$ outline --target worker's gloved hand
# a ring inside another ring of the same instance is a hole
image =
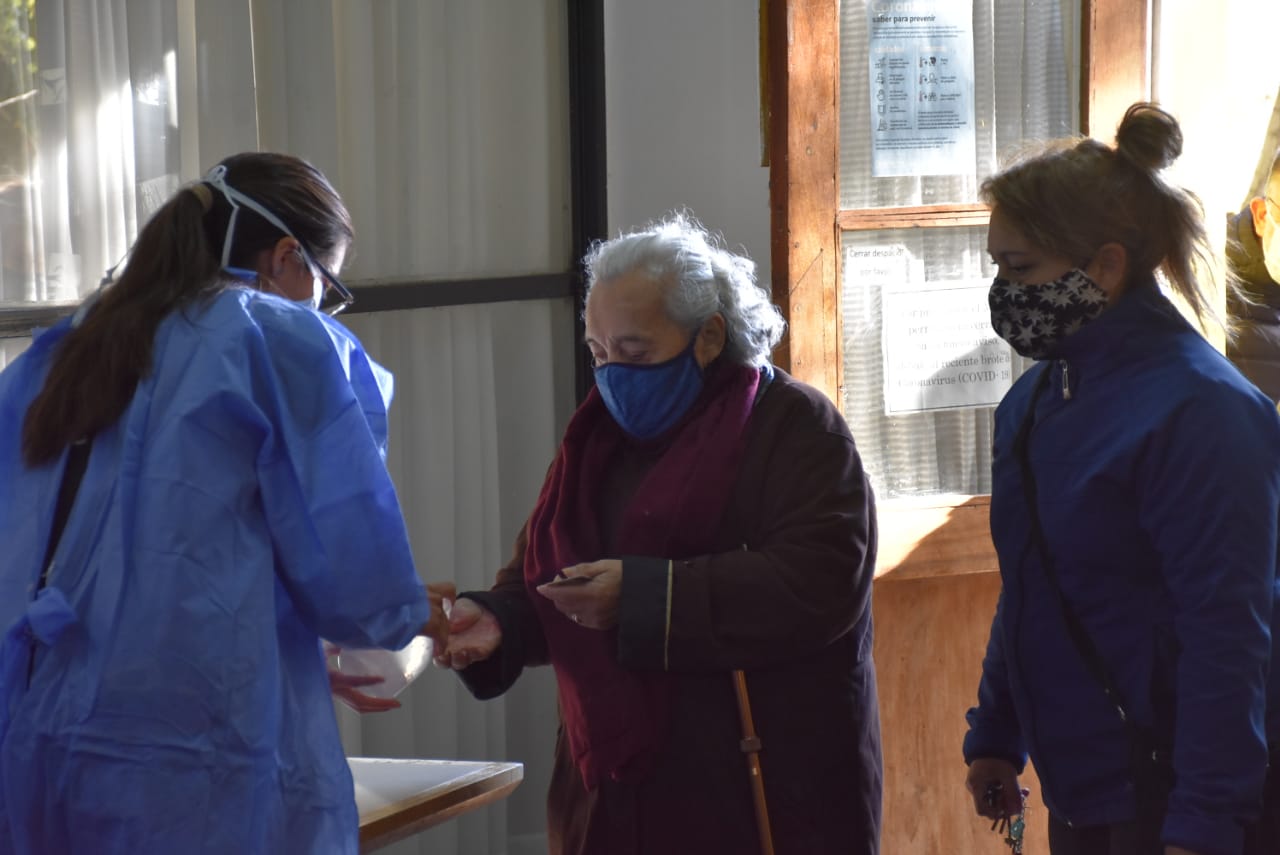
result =
[[[335,669],[330,669],[328,673],[332,694],[353,709],[360,713],[383,712],[398,708],[402,705],[394,698],[378,698],[360,691],[360,687],[375,685],[385,682],[383,677],[345,674]]]

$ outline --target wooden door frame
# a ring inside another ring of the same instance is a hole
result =
[[[841,357],[840,266],[842,230],[985,225],[988,213],[983,205],[944,205],[855,210],[839,210],[839,0],[762,0],[766,119],[770,174],[772,297],[788,320],[788,333],[775,353],[775,362],[798,379],[818,388],[839,405],[843,398],[843,366]],[[1082,131],[1110,143],[1121,115],[1130,103],[1150,97],[1151,0],[1081,0],[1080,115]],[[876,575],[987,572],[997,567],[988,532],[989,496],[881,503],[881,559]],[[931,550],[918,548],[926,539],[940,546]],[[950,535],[939,539],[935,533],[945,525]]]
[[[788,332],[773,355],[778,366],[818,388],[837,402],[840,383],[838,289],[838,235],[835,216],[838,209],[838,114],[839,79],[838,0],[760,0],[765,7],[766,65],[770,175],[772,297],[788,321]]]

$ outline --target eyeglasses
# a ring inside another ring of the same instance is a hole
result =
[[[1280,211],[1280,203],[1277,202],[1264,194],[1263,198],[1265,202],[1270,204],[1276,206],[1277,210]]]
[[[331,316],[337,316],[355,302],[355,297],[342,283],[337,276],[332,273],[308,251],[303,249],[304,258],[312,265],[324,281],[325,287],[321,300],[320,310]]]

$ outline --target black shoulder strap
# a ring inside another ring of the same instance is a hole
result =
[[[1147,743],[1146,736],[1138,724],[1130,715],[1118,686],[1087,630],[1069,603],[1061,586],[1060,578],[1046,539],[1039,514],[1036,483],[1029,456],[1029,442],[1037,402],[1048,384],[1051,368],[1046,364],[1033,389],[1027,411],[1020,424],[1014,443],[1014,452],[1020,464],[1025,502],[1031,526],[1031,533],[1050,587],[1054,594],[1069,635],[1087,669],[1100,686],[1127,730],[1139,746]]]
[[[52,566],[55,552],[67,522],[87,466],[92,445],[90,441],[81,441],[70,446],[66,463],[56,502],[54,518],[37,589],[41,589],[46,585]]]

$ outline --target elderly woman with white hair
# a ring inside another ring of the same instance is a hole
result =
[[[594,358],[596,386],[573,416],[512,558],[489,591],[462,594],[453,607],[450,643],[441,657],[480,699],[495,697],[511,687],[525,667],[550,663],[557,675],[561,722],[548,801],[550,851],[556,855],[612,855],[773,851],[779,853],[870,855],[878,851],[882,779],[870,599],[876,541],[874,501],[847,425],[827,397],[771,366],[768,356],[782,335],[784,320],[754,279],[754,264],[728,251],[688,216],[675,216],[596,246],[585,260],[589,281],[585,315],[587,343]],[[744,753],[757,749],[764,793],[755,792]]]

